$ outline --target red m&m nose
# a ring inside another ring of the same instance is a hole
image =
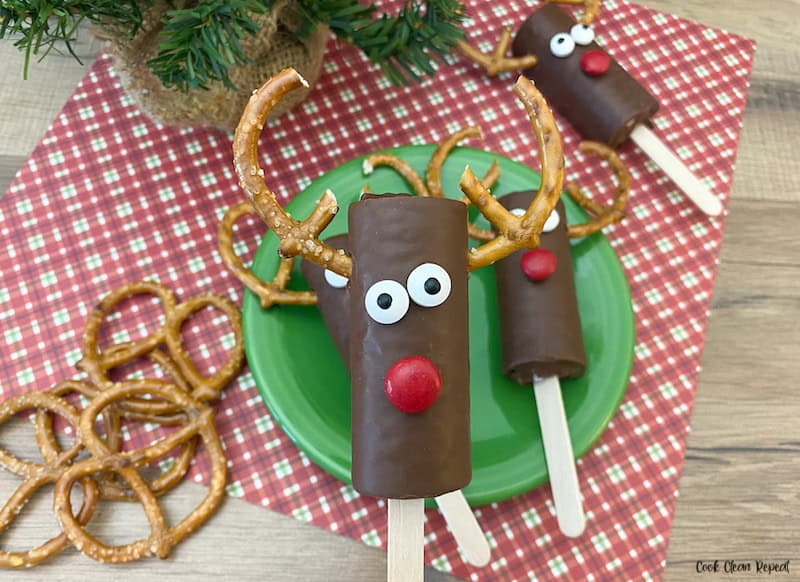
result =
[[[442,383],[441,376],[436,366],[427,358],[420,356],[410,356],[397,361],[389,369],[386,376],[384,390],[391,403],[402,412],[413,414],[420,413],[432,406],[439,397]]]
[[[540,247],[538,248],[529,250],[524,253],[520,261],[520,266],[526,276],[532,281],[536,282],[545,280],[555,271],[557,262],[556,257],[550,250]]]
[[[581,57],[580,66],[584,73],[590,76],[599,76],[603,74],[609,69],[611,61],[609,56],[602,51],[596,50],[589,50]]]

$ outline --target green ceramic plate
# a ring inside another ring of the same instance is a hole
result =
[[[278,423],[307,456],[338,479],[349,483],[351,460],[349,379],[316,307],[278,306],[264,312],[255,296],[247,292],[243,307],[244,330],[247,358],[260,393]],[[470,343],[473,480],[464,492],[472,505],[481,505],[509,498],[530,490],[547,481],[547,471],[532,389],[520,386],[502,376],[494,272],[490,266],[470,276]],[[582,456],[604,430],[618,406],[628,383],[634,344],[634,322],[628,285],[614,251],[602,235],[593,235],[574,244],[572,250],[578,298],[589,368],[582,378],[561,383],[575,455]],[[367,180],[373,192],[405,192],[409,187],[395,172],[381,167],[367,178],[362,176],[362,158],[357,158],[328,172],[300,193],[287,207],[294,217],[307,217],[326,187],[334,191],[342,208],[325,232],[325,236],[347,232],[347,206],[358,198],[361,187]],[[496,155],[467,147],[453,150],[442,171],[442,182],[449,196],[461,196],[457,184],[466,162],[481,176]],[[503,174],[494,189],[495,195],[538,187],[539,175],[529,168],[505,158],[497,158]],[[252,268],[261,279],[272,280],[277,268],[277,239],[269,233],[261,244]],[[407,146],[391,150],[423,175],[434,146]],[[568,220],[573,223],[583,219],[584,213],[566,198]],[[297,289],[307,288],[297,265],[289,287]]]

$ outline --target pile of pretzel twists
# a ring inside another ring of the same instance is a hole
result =
[[[240,311],[228,298],[208,293],[199,294],[179,303],[171,290],[157,283],[145,281],[125,284],[111,292],[91,311],[85,326],[82,343],[82,357],[77,366],[87,375],[85,379],[63,381],[48,391],[23,393],[0,404],[0,424],[23,411],[33,411],[35,420],[35,438],[44,462],[19,459],[0,446],[0,466],[23,480],[0,510],[0,534],[7,529],[37,489],[54,484],[53,510],[62,532],[32,550],[11,552],[0,549],[0,568],[32,567],[72,544],[84,554],[100,562],[121,563],[152,555],[166,559],[173,547],[193,532],[210,517],[224,496],[226,481],[226,459],[209,403],[219,397],[221,391],[238,373],[245,359]],[[199,372],[185,348],[182,330],[185,322],[207,306],[225,317],[235,338],[225,363],[209,377]],[[98,350],[98,339],[103,322],[125,299],[140,295],[155,296],[164,308],[163,325],[142,339],[114,344]],[[86,530],[99,500],[141,503],[151,530],[147,536],[123,545],[107,545]],[[167,521],[157,499],[180,482],[188,470],[201,441],[210,465],[210,487],[203,501],[180,522],[172,526]],[[167,436],[134,450],[126,450],[123,434],[147,423],[147,430],[158,429]],[[135,376],[116,382],[114,371],[133,367],[146,361],[150,377]],[[62,447],[54,424],[56,420],[71,427],[66,431],[75,436],[72,442]],[[151,478],[153,462],[169,468]],[[80,507],[73,507],[72,492],[77,487],[80,491]]]

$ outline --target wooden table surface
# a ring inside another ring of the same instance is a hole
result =
[[[800,386],[800,244],[796,229],[800,222],[800,176],[797,159],[800,147],[800,0],[773,0],[768,3],[739,0],[639,0],[642,4],[753,38],[758,45],[712,307],[690,437],[664,579],[678,581],[692,578],[745,580],[746,576],[696,574],[697,560],[792,559],[789,578],[800,579]],[[146,560],[124,568],[126,579],[213,579],[287,581],[381,580],[385,570],[385,553],[235,499],[228,499],[215,517],[164,561]],[[22,57],[7,40],[0,47],[0,194],[4,191],[86,71],[70,58],[55,54],[32,66],[29,81],[21,81]],[[110,579],[121,567],[103,566],[71,550],[25,574],[27,580]],[[34,500],[28,525],[3,536],[4,547],[21,547],[27,541],[43,540],[52,529],[48,496],[44,493]],[[131,541],[146,525],[138,505],[121,516],[119,508],[102,508],[93,522],[97,532],[113,525],[119,540]],[[173,497],[168,510],[179,516],[205,493],[201,486],[184,482]],[[102,47],[84,34],[76,50],[88,66]],[[0,497],[6,498],[10,479],[0,475]],[[427,570],[426,580],[451,580],[448,576]],[[9,431],[30,430],[20,423]]]

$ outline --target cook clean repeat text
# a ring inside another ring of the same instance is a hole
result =
[[[727,574],[759,574],[770,575],[779,574],[788,575],[790,571],[790,560],[729,560],[698,560],[696,563],[696,572],[700,574],[724,573]]]

